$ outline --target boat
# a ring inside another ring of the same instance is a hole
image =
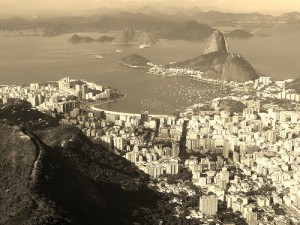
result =
[[[142,44],[140,45],[139,46],[140,49],[151,47],[150,46],[149,44]]]
[[[101,59],[104,57],[101,55],[94,55],[96,58]]]
[[[119,53],[123,51],[119,49],[117,49],[117,50],[115,51]]]

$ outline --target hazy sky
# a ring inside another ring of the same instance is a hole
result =
[[[217,9],[238,12],[236,11],[251,12],[256,11],[258,12],[271,13],[275,14],[292,11],[300,11],[300,0],[183,0],[118,0],[0,0],[0,13],[5,16],[8,15],[25,15],[51,13],[74,13],[74,14],[101,7],[125,7],[137,5],[159,5],[156,3],[162,3],[166,5],[189,6],[195,6],[206,9]]]

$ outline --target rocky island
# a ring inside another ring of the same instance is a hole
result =
[[[155,64],[149,60],[137,54],[131,54],[133,55],[126,56],[119,60],[119,63],[124,65],[127,66],[134,68],[150,69]]]
[[[97,39],[96,40],[92,38],[87,36],[87,37],[80,36],[76,34],[73,34],[69,40],[68,41],[72,43],[83,43],[100,42],[110,42],[115,38],[107,36],[102,36]]]
[[[209,38],[204,51],[204,54],[199,56],[195,58],[184,61],[161,66],[156,65],[150,68],[149,72],[153,74],[159,74],[172,76],[173,75],[195,75],[205,79],[226,81],[227,82],[243,82],[257,79],[259,76],[259,74],[248,61],[238,54],[229,52],[229,46],[225,37],[220,31],[214,31]],[[141,56],[135,56],[135,58],[143,58],[143,61],[147,61],[150,62],[150,60],[146,60]]]
[[[235,30],[234,30],[225,34],[226,36],[226,37],[234,39],[248,39],[254,37],[254,35],[253,34],[242,29],[237,29]]]
[[[72,43],[88,43],[96,41],[92,38],[90,37],[83,37],[76,34],[73,34],[72,36],[68,41]]]
[[[154,35],[147,32],[141,31],[143,32],[134,31],[133,29],[129,28],[125,28],[117,35],[113,41],[113,44],[127,44],[146,45],[148,46],[156,44],[158,41],[158,40]]]

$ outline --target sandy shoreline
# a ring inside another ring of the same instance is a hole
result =
[[[129,113],[113,111],[106,110],[99,107],[96,107],[107,103],[116,102],[125,99],[127,96],[125,93],[124,96],[121,98],[115,100],[111,100],[103,102],[95,102],[91,103],[84,107],[87,109],[87,108],[93,111],[103,111],[108,114],[119,115],[124,115],[129,116],[140,117],[141,115],[142,114],[134,113]],[[163,115],[149,114],[149,116],[158,117],[168,117],[171,115]]]
[[[109,100],[102,102],[103,101],[98,101],[87,104],[84,108],[86,109],[88,108],[92,109],[90,108],[101,109],[95,106],[98,106],[109,103],[114,102],[120,101],[126,98],[127,96],[125,93],[124,96],[121,97],[121,98],[113,100]]]

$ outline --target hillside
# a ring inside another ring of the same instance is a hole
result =
[[[0,120],[5,120],[14,125],[21,125],[26,127],[30,129],[41,129],[58,126],[59,123],[58,120],[39,111],[33,108],[29,102],[16,99],[9,99],[8,103],[1,106],[0,113]]]
[[[216,57],[209,70],[204,73],[203,77],[211,79],[216,79],[228,81],[244,82],[257,79],[259,75],[249,62],[242,57],[241,55],[233,53],[232,53],[222,56]]]
[[[224,99],[220,101],[219,108],[220,112],[222,110],[232,113],[237,112],[237,113],[241,113],[244,111],[242,110],[246,108],[246,105],[238,101],[232,100],[231,99],[229,100]]]
[[[300,78],[298,78],[294,80],[286,85],[286,89],[294,89],[299,95],[300,93]]]
[[[128,27],[128,28],[123,29],[114,39],[113,42],[115,44],[136,44],[140,45],[142,44],[149,45],[153,45],[157,43],[158,41],[158,40],[154,35],[147,32],[138,32]]]
[[[201,24],[195,21],[190,21],[171,27],[169,31],[164,35],[163,34],[163,38],[174,40],[180,40],[197,41],[201,41],[210,36],[210,35],[216,30],[205,24]]]
[[[248,39],[254,36],[254,35],[249,32],[246,31],[242,29],[237,29],[235,30],[234,30],[230,32],[225,34],[226,36],[226,37],[234,39]]]
[[[29,224],[33,225],[46,224],[71,224],[70,221],[62,210],[50,199],[40,192],[39,186],[42,178],[41,174],[42,166],[40,162],[44,159],[44,155],[38,147],[37,143],[30,139],[25,130],[20,129],[9,125],[0,124],[0,137],[1,141],[0,148],[0,158],[1,170],[0,177],[1,187],[0,192],[1,200],[0,209],[0,224],[7,225]]]
[[[15,117],[7,117],[6,124],[0,122],[0,163],[2,167],[0,178],[1,185],[0,194],[0,224],[7,225],[18,225],[22,224],[39,225],[65,225],[69,224],[84,225],[104,224],[116,225],[121,224],[132,224],[136,222],[143,224],[156,224],[161,219],[174,223],[178,220],[173,216],[174,212],[163,210],[162,205],[169,207],[169,197],[158,193],[148,188],[149,176],[140,171],[131,163],[125,159],[93,143],[77,128],[73,126],[62,126],[41,128],[34,133],[24,126],[20,127],[11,125],[13,119],[15,124]],[[6,115],[7,107],[23,104],[14,102],[0,109],[0,114]],[[31,119],[36,115],[36,111],[30,111],[24,116]],[[22,108],[13,108],[16,115],[23,113]]]
[[[150,65],[153,64],[151,61],[141,56],[136,54],[132,54],[132,55],[127,56],[120,59],[119,62],[119,63],[124,65],[127,66],[135,68],[149,68],[153,67]]]

